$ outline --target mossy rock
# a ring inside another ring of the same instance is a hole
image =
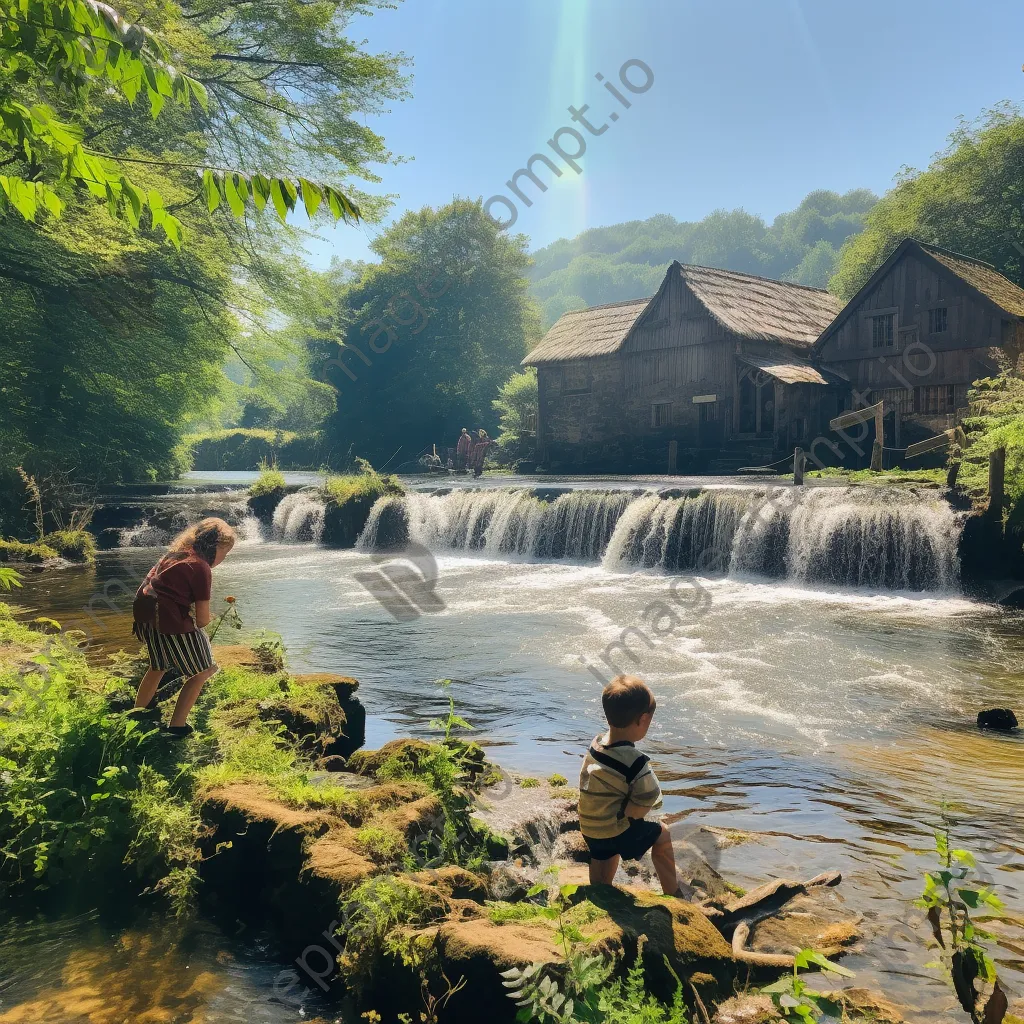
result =
[[[41,543],[28,544],[13,540],[0,540],[0,562],[39,564],[59,557],[58,552],[53,548]]]
[[[244,644],[236,645],[213,645],[214,662],[222,669],[240,668],[247,671],[271,674],[249,646]]]
[[[275,510],[287,492],[286,488],[282,487],[273,489],[259,495],[251,496],[247,499],[248,507],[255,517],[268,526],[272,523]]]
[[[418,739],[403,738],[390,741],[377,750],[356,751],[349,760],[349,769],[359,774],[370,776],[377,776],[381,768],[389,762],[401,765],[404,769],[414,774],[419,771],[424,760],[431,752],[430,744]]]
[[[75,563],[90,564],[95,561],[97,546],[94,538],[89,532],[83,529],[77,530],[64,530],[47,534],[43,539],[43,544],[57,552],[58,556]]]
[[[315,687],[320,686],[329,686],[334,688],[339,700],[343,704],[353,698],[360,685],[358,681],[352,677],[331,673],[310,673],[296,675],[292,677],[295,683],[301,686]]]

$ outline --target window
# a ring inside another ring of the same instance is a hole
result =
[[[672,418],[672,403],[657,403],[652,405],[651,427],[656,429],[670,426]]]
[[[929,310],[929,333],[934,334],[945,333],[948,329],[948,307],[942,307]]]
[[[940,385],[938,386],[924,386],[915,388],[915,412],[919,414],[929,414],[933,415],[951,413],[955,411],[955,385]]]
[[[872,330],[872,348],[894,347],[895,314],[880,315],[871,318]]]
[[[907,389],[886,389],[871,391],[868,404],[873,405],[884,401],[884,412],[887,414],[894,411],[898,411],[902,414],[912,414],[914,410],[914,391]]]
[[[587,366],[574,363],[565,365],[563,377],[563,393],[568,394],[580,394],[590,392],[591,387],[590,375]]]
[[[699,422],[702,423],[718,422],[718,404],[715,400],[714,402],[706,402],[698,404],[699,414]]]

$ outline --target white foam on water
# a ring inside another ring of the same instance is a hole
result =
[[[284,497],[276,507],[273,518],[273,540],[289,543],[304,542],[319,543],[323,533],[325,510],[324,502],[318,497],[307,492],[300,491]]]

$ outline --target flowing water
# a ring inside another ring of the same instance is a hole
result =
[[[535,775],[577,775],[582,750],[601,726],[600,683],[618,669],[638,673],[652,684],[660,705],[647,743],[664,785],[668,818],[676,830],[705,825],[750,831],[752,839],[722,851],[720,870],[744,887],[777,876],[804,878],[835,867],[845,874],[839,897],[860,917],[865,942],[845,962],[863,983],[917,1008],[919,1021],[958,1021],[951,994],[928,963],[927,928],[911,902],[920,890],[931,834],[947,802],[957,845],[973,850],[1008,906],[1005,919],[993,923],[1000,973],[1017,998],[1024,998],[1024,743],[1020,737],[981,734],[972,723],[981,707],[1021,707],[1024,616],[961,594],[957,578],[958,518],[929,491],[913,494],[838,488],[719,487],[656,492],[601,484],[588,489],[467,488],[380,502],[356,552],[327,551],[309,543],[275,541],[242,545],[215,573],[215,592],[235,595],[245,624],[281,632],[295,668],[351,673],[361,679],[371,746],[402,733],[426,735],[447,700],[435,681],[450,677],[455,701],[499,763]],[[89,631],[99,650],[129,644],[126,610],[138,578],[158,551],[126,548],[103,553],[97,567],[29,579],[22,602]],[[399,622],[378,600],[369,573],[388,580],[396,539],[424,545],[400,565],[436,578],[433,603],[414,587],[406,592],[410,614]]]

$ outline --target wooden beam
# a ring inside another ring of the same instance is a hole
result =
[[[849,411],[831,420],[828,427],[833,430],[839,430],[875,419],[882,414],[883,401],[875,405],[856,410]]]
[[[794,486],[802,486],[804,483],[805,465],[806,457],[802,448],[798,447],[794,451]]]
[[[932,451],[940,450],[949,446],[955,439],[955,431],[951,429],[942,433],[910,446],[906,449],[904,457],[908,459],[917,457]]]

